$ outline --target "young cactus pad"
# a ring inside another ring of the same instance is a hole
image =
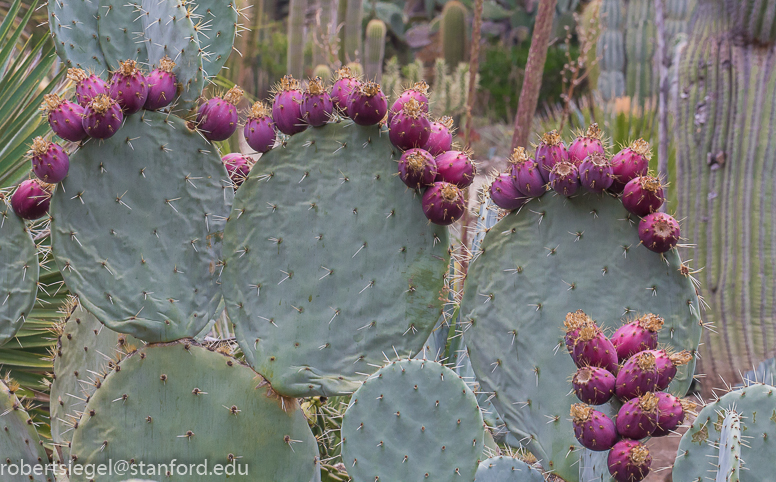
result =
[[[236,336],[248,362],[271,382],[277,393],[293,397],[348,394],[359,387],[362,376],[383,363],[385,353],[396,351],[403,356],[419,352],[442,311],[444,282],[449,260],[449,242],[446,228],[430,224],[422,213],[420,198],[396,177],[398,153],[392,149],[386,132],[372,127],[332,123],[294,135],[283,149],[275,149],[262,156],[236,194],[233,210],[226,224],[224,243],[225,266],[222,279],[227,311],[235,326]]]
[[[735,441],[722,439],[722,432],[733,437],[737,434],[732,426],[725,428],[725,417],[730,409],[734,409],[740,419],[740,432],[743,436],[740,457],[741,469],[745,471],[744,480],[768,480],[773,478],[773,462],[776,457],[776,387],[760,383],[756,383],[740,389],[729,392],[703,408],[688,430],[684,434],[680,442],[672,474],[675,481],[699,482],[707,480],[710,462],[713,466],[721,465],[717,481],[738,481],[734,478],[726,479],[728,472],[735,474],[735,467],[726,463],[727,454],[721,453],[726,450],[735,450]]]
[[[141,41],[144,37],[142,21],[135,21],[139,16],[142,7],[141,0],[102,0],[98,2],[92,2],[92,13],[97,19],[97,29],[100,47],[104,55],[107,66],[110,71],[118,70],[122,61],[129,60],[137,60],[142,66],[148,58],[147,42]],[[162,0],[166,2],[170,0]]]
[[[436,362],[424,360],[402,360],[392,362],[367,379],[353,395],[342,421],[342,455],[349,474],[355,481],[371,481],[375,480],[398,481],[420,480],[435,481],[472,480],[483,451],[484,423],[475,396],[463,380],[451,370]]]
[[[120,370],[111,373],[88,402],[78,428],[74,430],[71,453],[79,464],[106,463],[110,460],[132,460],[136,463],[170,463],[174,458],[184,463],[236,464],[238,468],[248,469],[248,475],[236,480],[267,481],[311,481],[319,469],[318,448],[305,418],[295,400],[282,398],[273,392],[261,376],[234,358],[189,342],[178,342],[173,344],[150,346],[133,353],[119,363]],[[224,481],[224,475],[196,476],[198,482]],[[191,475],[181,475],[177,472],[163,480],[176,481],[191,480]],[[121,481],[125,478],[115,475],[98,479],[102,481]],[[86,479],[73,476],[70,482],[79,482]]]
[[[26,475],[21,472],[22,463],[32,467],[27,470],[33,470],[37,464],[48,464],[48,457],[36,431],[35,426],[21,403],[9,388],[16,389],[15,382],[7,380],[0,380],[0,444],[0,469],[3,469],[2,482],[54,482],[53,475],[41,475],[43,467],[38,467],[39,475]],[[9,475],[13,465],[18,471],[17,475]]]
[[[620,201],[608,195],[585,194],[571,198],[549,194],[532,201],[517,212],[510,213],[490,229],[470,266],[461,311],[471,362],[483,391],[492,392],[492,402],[518,440],[526,438],[529,450],[540,460],[544,469],[570,481],[578,480],[578,453],[569,453],[569,447],[578,447],[568,415],[570,405],[576,401],[566,381],[576,368],[565,348],[563,325],[567,313],[581,309],[601,325],[612,330],[624,319],[648,312],[658,314],[666,320],[659,340],[678,350],[696,350],[700,335],[698,299],[691,281],[680,272],[682,264],[674,249],[662,257],[639,245],[636,219],[625,210]],[[693,362],[680,370],[671,386],[672,394],[684,395],[691,381],[694,366]]]
[[[39,278],[39,268],[37,250],[23,220],[16,215],[7,201],[11,193],[0,193],[0,300],[0,347],[16,335],[35,303]]]
[[[215,149],[196,132],[190,131],[181,118],[146,111],[127,118],[119,134],[101,143],[91,141],[71,157],[71,169],[52,199],[52,246],[58,266],[69,288],[78,295],[85,308],[112,329],[150,342],[169,341],[197,335],[212,317],[222,295],[218,283],[221,233],[233,196],[226,171]]]
[[[544,482],[545,479],[541,472],[519,459],[507,456],[495,456],[481,462],[476,472],[474,482]]]

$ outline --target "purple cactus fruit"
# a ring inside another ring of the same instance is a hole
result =
[[[649,452],[646,446],[639,442],[625,439],[615,444],[610,451],[608,457],[608,465],[609,471],[613,478],[618,482],[640,482],[649,474],[652,461],[652,457]]]
[[[647,174],[650,155],[650,147],[648,143],[642,139],[638,139],[615,155],[611,160],[613,171],[614,181],[609,190],[615,193],[621,193],[628,182],[633,179],[639,176],[643,176]]]
[[[222,161],[225,167],[235,189],[237,189],[247,178],[252,167],[252,161],[248,158],[239,153],[231,153],[222,157]]]
[[[449,225],[460,219],[464,212],[465,206],[462,192],[457,186],[451,183],[443,182],[436,182],[426,190],[422,198],[422,205],[423,211],[426,216],[432,223],[440,225]]]
[[[265,153],[272,149],[274,145],[276,136],[274,123],[271,115],[271,111],[266,104],[257,101],[252,106],[243,130],[244,136],[247,143],[253,150],[261,153]]]
[[[41,109],[47,112],[47,118],[52,130],[61,138],[73,142],[79,142],[87,137],[87,133],[84,129],[82,122],[84,114],[84,107],[64,99],[55,94],[46,94]]]
[[[409,187],[415,189],[434,184],[437,173],[437,167],[433,156],[425,150],[416,148],[405,151],[400,158],[398,166],[399,178]]]
[[[494,203],[499,207],[506,210],[513,210],[518,209],[524,205],[530,198],[525,197],[515,186],[513,177],[508,173],[502,173],[494,179],[490,187],[490,196]]]
[[[333,105],[330,95],[326,90],[323,81],[320,76],[309,81],[307,90],[303,95],[301,106],[301,113],[302,117],[309,125],[317,127],[326,124],[332,115]]]
[[[564,323],[565,336],[564,337],[569,354],[573,354],[573,349],[579,336],[579,332],[582,326],[588,323],[595,323],[581,310],[576,310],[576,312],[568,313],[565,318]]]
[[[588,128],[585,134],[579,136],[569,145],[568,149],[569,161],[579,168],[581,164],[589,155],[594,154],[604,155],[605,152],[602,140],[603,134],[597,123],[593,123]]]
[[[23,219],[30,220],[34,220],[43,216],[48,212],[51,194],[48,187],[37,179],[29,179],[22,182],[16,189],[11,197],[11,206],[15,213]]]
[[[275,89],[272,107],[272,117],[275,125],[279,131],[290,136],[303,131],[309,126],[302,117],[301,104],[303,97],[299,82],[290,75],[285,75]]]
[[[602,192],[610,187],[614,181],[613,174],[613,169],[610,162],[606,159],[605,155],[597,153],[592,153],[582,161],[579,167],[579,172],[581,185],[592,192]]]
[[[616,419],[616,428],[620,436],[637,440],[642,439],[651,435],[657,427],[658,415],[658,399],[653,393],[649,392],[640,397],[629,400],[623,404],[618,413]]]
[[[593,405],[600,405],[605,403],[610,400],[615,391],[615,386],[616,378],[608,371],[599,367],[586,366],[579,368],[572,378],[572,384],[576,395],[582,402]]]
[[[425,81],[421,81],[413,84],[413,86],[404,90],[390,108],[388,114],[388,125],[390,125],[394,116],[402,110],[404,105],[410,100],[415,100],[420,105],[420,109],[427,115],[429,111],[429,106],[428,91],[429,87]]]
[[[512,155],[509,160],[512,165],[511,170],[516,187],[522,194],[528,197],[538,197],[542,195],[547,191],[546,182],[542,176],[538,166],[533,159],[529,158],[525,149],[521,147],[514,148]]]
[[[562,195],[568,197],[576,193],[580,184],[578,171],[576,167],[573,163],[566,161],[560,161],[553,166],[549,177],[551,186],[553,190]]]
[[[680,228],[678,222],[671,216],[667,214],[658,212],[650,214],[642,218],[639,224],[639,237],[644,246],[656,253],[664,253],[675,247],[679,240],[680,232]]]
[[[106,94],[101,94],[94,98],[91,102],[85,109],[82,124],[84,129],[89,136],[99,139],[106,139],[114,135],[119,129],[123,121],[123,113],[117,102],[113,98]]]
[[[572,358],[578,367],[589,366],[597,366],[605,369],[616,375],[618,368],[618,363],[616,351],[611,341],[606,337],[595,323],[591,321],[586,321],[579,329],[578,335],[572,351]]]
[[[611,449],[618,440],[618,436],[614,422],[602,412],[598,411],[583,403],[572,404],[570,412],[574,427],[575,436],[582,446],[593,451],[605,451]]]
[[[657,347],[658,339],[658,332],[662,329],[664,322],[663,318],[652,314],[647,314],[621,326],[615,331],[611,338],[614,345],[617,350],[618,357],[621,362],[629,358],[633,355],[644,350],[652,350]]]
[[[656,390],[665,390],[676,375],[679,366],[685,365],[692,361],[693,356],[689,351],[685,350],[674,353],[669,353],[665,350],[649,350],[648,352],[653,354],[656,359],[656,365],[658,374],[658,378],[656,386]]]
[[[436,157],[438,172],[436,181],[442,181],[452,183],[462,189],[468,187],[474,180],[476,173],[476,167],[467,153],[460,151],[451,150],[443,153]]]
[[[695,410],[696,406],[692,401],[685,399],[680,399],[666,392],[660,392],[655,394],[658,399],[658,418],[657,429],[652,433],[652,437],[658,437],[667,435],[678,427],[684,420],[687,414]]]
[[[559,134],[555,129],[542,136],[540,144],[536,148],[536,159],[541,175],[545,182],[548,182],[550,173],[556,163],[569,160],[568,152],[564,143],[563,143]]]
[[[166,54],[160,61],[159,67],[153,70],[147,77],[148,93],[144,106],[148,110],[157,110],[165,107],[171,104],[174,99],[177,92],[177,80],[173,70],[176,65]]]
[[[67,175],[69,168],[69,157],[62,147],[57,144],[50,142],[39,136],[34,138],[30,152],[33,173],[43,182],[54,184],[62,181]]]
[[[351,94],[354,90],[358,89],[361,83],[351,71],[349,67],[346,66],[339,69],[336,73],[337,80],[334,83],[332,87],[331,98],[334,106],[343,113],[347,111],[348,100]]]
[[[120,63],[120,68],[112,75],[109,87],[111,96],[117,101],[123,112],[127,115],[135,113],[142,109],[146,101],[148,94],[148,86],[146,78],[138,68],[134,60],[128,60]]]
[[[387,99],[380,89],[380,85],[374,82],[365,82],[354,89],[348,99],[347,108],[347,115],[357,124],[364,126],[371,126],[379,123],[386,117],[387,111]]]
[[[243,90],[238,86],[234,86],[221,97],[214,97],[202,104],[199,108],[196,121],[198,128],[206,139],[210,141],[222,141],[227,139],[234,133],[237,128],[239,118],[236,106],[242,98],[243,94]]]
[[[622,202],[625,208],[630,212],[638,216],[644,216],[658,210],[665,201],[662,184],[658,179],[652,176],[639,176],[629,181],[624,188],[622,196]]]
[[[389,138],[395,147],[403,150],[420,147],[426,145],[430,136],[430,128],[431,124],[426,115],[421,109],[419,102],[413,99],[409,99],[403,106],[401,111],[397,112],[389,122]]]
[[[430,132],[428,140],[423,148],[434,156],[437,156],[451,149],[453,136],[452,137],[453,119],[448,116],[444,116],[436,121],[431,123],[430,128]]]
[[[644,351],[634,355],[625,362],[620,369],[617,375],[615,393],[621,400],[629,400],[638,397],[647,393],[656,391],[656,387],[658,379],[658,373],[656,363],[656,357],[648,351]]]
[[[109,94],[109,86],[103,79],[93,73],[89,74],[83,70],[78,68],[71,68],[67,70],[67,78],[75,83],[75,93],[78,104],[84,107],[89,104],[94,97],[100,94]]]

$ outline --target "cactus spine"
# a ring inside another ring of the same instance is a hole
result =
[[[381,83],[382,76],[387,28],[384,22],[378,19],[373,19],[368,24],[366,30],[366,39],[364,61],[365,78]]]
[[[287,57],[287,69],[288,73],[296,78],[302,78],[304,66],[304,19],[307,2],[306,0],[290,0],[289,5],[289,11],[287,31],[288,40]]]
[[[465,6],[457,1],[451,1],[446,3],[443,9],[440,30],[441,41],[444,60],[447,65],[453,67],[464,61],[466,54],[466,21],[467,11]]]

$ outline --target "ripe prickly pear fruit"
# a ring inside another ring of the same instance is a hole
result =
[[[643,176],[647,174],[650,155],[650,147],[648,143],[642,139],[638,139],[629,146],[623,149],[614,156],[611,160],[613,171],[614,181],[609,190],[616,193],[621,193],[628,182],[633,179],[639,176]]]
[[[451,150],[443,153],[436,157],[438,172],[436,180],[438,182],[442,181],[452,183],[462,189],[468,187],[474,180],[476,173],[476,167],[467,153],[460,151]]]
[[[691,412],[695,409],[695,404],[689,400],[684,399],[680,399],[666,392],[660,392],[655,394],[658,399],[658,418],[657,429],[652,433],[652,437],[658,437],[667,435],[678,427],[684,420],[687,414]]]
[[[625,208],[630,212],[638,216],[645,216],[658,210],[665,201],[663,188],[659,180],[651,175],[637,177],[629,181],[624,188],[622,198],[622,202]]]
[[[421,111],[428,115],[429,109],[428,91],[429,87],[425,81],[421,81],[413,84],[413,86],[404,90],[393,104],[388,113],[388,125],[390,125],[394,116],[400,112],[408,101],[415,100],[419,104]]]
[[[582,446],[593,451],[605,451],[611,449],[619,438],[613,421],[603,413],[583,403],[572,404],[570,411],[574,427],[575,436]]]
[[[57,144],[50,142],[39,136],[33,139],[32,147],[29,153],[31,158],[33,172],[42,182],[55,184],[62,181],[67,175],[69,168],[69,157],[62,147]]]
[[[349,67],[346,66],[339,69],[336,73],[337,78],[332,87],[331,97],[334,106],[339,110],[343,112],[347,112],[347,107],[348,99],[352,92],[358,88],[361,83],[351,71]]]
[[[583,402],[592,405],[600,405],[606,403],[614,395],[616,378],[608,371],[602,368],[589,366],[579,368],[572,378],[572,383],[576,396]]]
[[[100,94],[109,94],[109,86],[103,79],[93,73],[89,74],[83,70],[78,68],[69,68],[67,71],[67,78],[75,83],[75,93],[78,104],[84,107],[89,104],[94,97]]]
[[[317,127],[327,123],[332,114],[333,108],[333,104],[330,95],[326,90],[323,81],[319,76],[309,81],[307,90],[303,95],[301,106],[301,111],[302,117],[309,125]]]
[[[115,99],[124,113],[128,115],[137,112],[142,109],[146,101],[148,94],[148,86],[146,78],[138,68],[134,59],[121,62],[119,69],[112,75],[109,87],[111,97]]]
[[[658,399],[653,393],[649,392],[640,397],[631,399],[623,404],[618,413],[616,419],[616,429],[620,436],[637,440],[650,436],[657,429],[658,413]]]
[[[608,457],[608,465],[609,471],[613,478],[618,482],[639,482],[645,478],[649,474],[652,461],[652,457],[649,452],[646,446],[639,442],[625,439],[615,444],[610,451]]]
[[[299,82],[290,75],[285,75],[275,89],[272,107],[272,115],[273,121],[280,132],[289,135],[293,135],[303,131],[309,126],[302,117],[301,108],[301,104],[303,97]]]
[[[145,103],[143,107],[148,110],[156,110],[161,109],[171,104],[174,99],[177,92],[177,78],[172,72],[176,65],[166,54],[160,61],[160,66],[152,71],[147,77],[148,93]]]
[[[516,187],[522,194],[528,197],[538,197],[542,195],[547,191],[546,186],[546,182],[542,175],[538,166],[534,160],[529,158],[525,149],[521,147],[516,147],[509,161],[512,165],[511,170]]]
[[[692,359],[692,354],[686,350],[674,353],[669,353],[665,350],[649,350],[655,356],[658,375],[656,390],[665,390],[676,375],[678,367],[689,363]]]
[[[252,167],[252,161],[248,158],[239,153],[231,153],[222,157],[222,161],[225,167],[235,189],[237,189],[247,178]]]
[[[12,208],[17,215],[23,219],[30,220],[35,220],[45,215],[49,209],[51,194],[48,189],[42,182],[36,179],[29,179],[22,182],[16,189],[11,197],[11,204]]]
[[[416,148],[405,151],[400,158],[398,168],[399,176],[404,183],[410,188],[417,189],[434,184],[437,173],[437,167],[433,156],[425,150]]]
[[[550,173],[555,165],[559,162],[569,160],[569,155],[565,145],[562,141],[560,135],[555,129],[542,136],[540,144],[537,147],[535,156],[541,175],[546,183],[549,179]]]
[[[597,325],[592,321],[585,321],[580,328],[575,342],[573,347],[572,358],[578,367],[588,366],[597,366],[606,369],[612,374],[616,374],[618,369],[618,363],[616,351],[611,341],[605,336]]]
[[[374,82],[365,82],[354,89],[348,98],[347,109],[347,115],[357,124],[364,126],[369,126],[377,124],[386,116],[387,110],[387,100],[384,94],[380,89],[380,85]]]
[[[575,312],[567,314],[564,321],[564,326],[565,334],[564,338],[569,354],[573,354],[573,349],[579,336],[580,329],[587,323],[594,323],[592,319],[585,314],[582,310],[576,310]]]
[[[464,212],[465,206],[462,192],[455,184],[444,182],[436,182],[426,190],[422,198],[422,205],[423,211],[426,216],[432,223],[440,225],[449,225],[460,219]]]
[[[610,162],[606,158],[604,154],[592,153],[582,161],[579,167],[580,182],[582,186],[591,191],[600,193],[609,188],[614,181],[613,174],[613,169]]]
[[[453,119],[448,116],[444,116],[431,124],[430,125],[430,134],[424,148],[426,150],[434,156],[437,156],[451,149],[452,147],[452,137]]]
[[[99,139],[106,139],[114,135],[119,129],[123,121],[123,113],[119,105],[113,98],[106,94],[100,94],[95,97],[85,109],[82,124],[84,130],[90,136]]]
[[[658,376],[658,372],[656,362],[656,357],[650,351],[644,351],[634,355],[625,362],[620,369],[617,375],[615,393],[622,400],[629,400],[638,397],[647,393],[656,391]]]
[[[269,107],[262,102],[257,101],[252,106],[243,130],[244,136],[247,143],[253,150],[261,153],[265,153],[272,149],[276,138],[275,127]]]
[[[578,171],[576,167],[573,163],[566,161],[560,161],[554,165],[550,173],[550,184],[554,191],[564,196],[569,197],[576,193],[580,184]]]
[[[597,123],[593,123],[588,128],[585,135],[580,135],[570,144],[568,149],[569,161],[579,168],[581,164],[589,155],[593,154],[604,155],[605,152],[602,140],[603,134]]]
[[[657,347],[658,341],[658,333],[662,329],[664,322],[663,318],[650,313],[642,316],[630,322],[619,327],[614,333],[611,338],[612,342],[616,348],[620,362],[624,361],[640,351],[647,350],[653,350]]]
[[[196,121],[198,128],[206,139],[210,141],[222,141],[228,139],[235,131],[237,127],[239,118],[236,106],[243,96],[243,91],[240,87],[236,86],[230,89],[223,97],[214,97],[202,104],[199,108]]]
[[[678,222],[671,216],[667,214],[658,212],[650,214],[642,218],[639,224],[639,237],[644,246],[654,252],[661,253],[666,252],[675,247],[679,240],[680,232],[680,228]]]
[[[421,147],[427,144],[431,132],[430,128],[431,124],[427,117],[426,113],[422,111],[420,103],[414,99],[409,99],[393,117],[389,122],[389,138],[394,146],[402,150]]]
[[[514,210],[523,206],[529,199],[519,192],[515,186],[513,177],[508,173],[502,173],[495,178],[490,187],[490,196],[494,203],[499,207],[506,210]]]
[[[47,118],[52,130],[61,138],[73,142],[79,142],[87,137],[87,133],[82,124],[82,119],[84,115],[84,107],[64,99],[55,94],[46,94],[41,109],[47,112]]]

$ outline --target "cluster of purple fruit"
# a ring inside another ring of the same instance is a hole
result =
[[[647,448],[640,440],[649,437],[666,436],[684,421],[686,414],[694,408],[692,402],[681,400],[665,391],[677,372],[677,367],[691,362],[692,355],[686,351],[674,353],[658,348],[658,334],[665,320],[653,314],[647,314],[619,327],[610,339],[602,331],[583,311],[567,314],[565,322],[565,341],[569,352],[578,368],[572,379],[574,392],[581,402],[570,407],[576,437],[582,446],[594,451],[609,451],[608,466],[612,477],[619,482],[639,482],[649,474],[652,459]],[[622,405],[613,422],[607,415],[591,406],[604,404],[613,399],[621,401]]]
[[[546,132],[536,149],[535,160],[530,158],[524,148],[516,148],[512,156],[510,170],[497,176],[491,185],[490,194],[495,204],[503,209],[512,210],[518,209],[532,198],[541,196],[550,189],[566,197],[576,194],[580,187],[595,193],[607,192],[619,196],[625,208],[630,212],[642,218],[639,225],[639,235],[642,243],[653,252],[662,253],[672,249],[679,241],[680,231],[678,222],[671,216],[657,211],[665,201],[663,187],[660,180],[648,173],[650,150],[649,144],[641,139],[624,148],[610,159],[606,157],[601,131],[596,124],[592,124],[583,135],[578,136],[567,148],[557,131]]]

